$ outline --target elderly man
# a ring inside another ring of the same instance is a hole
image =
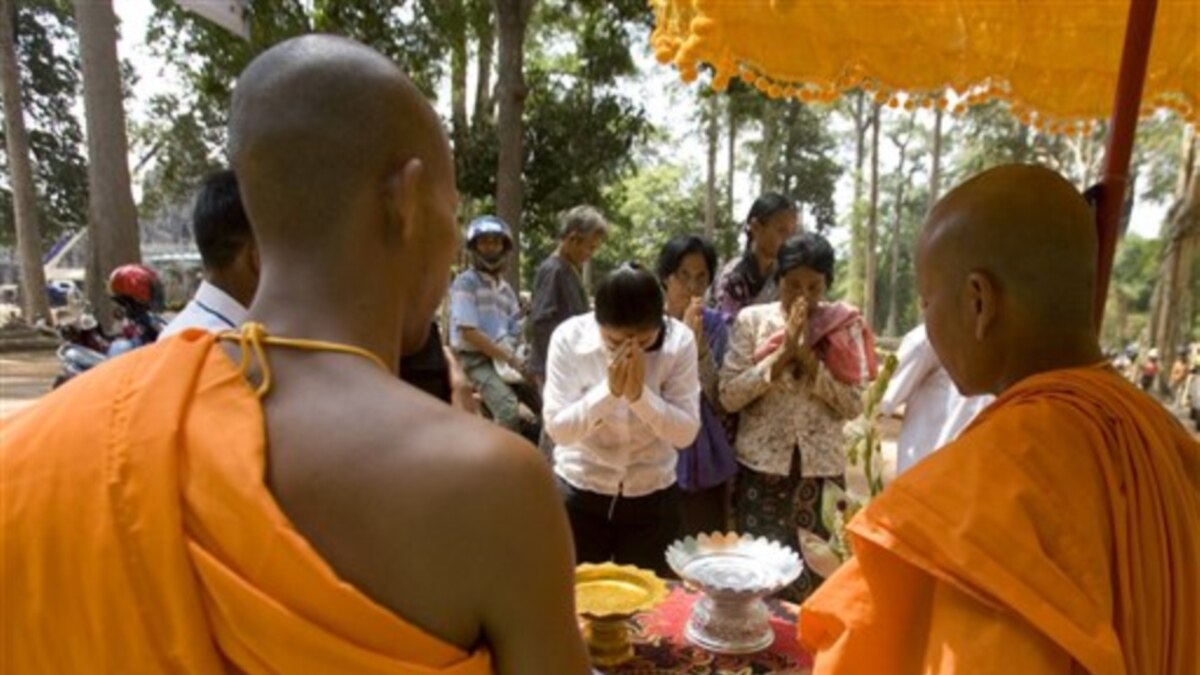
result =
[[[399,356],[424,344],[434,310],[444,296],[456,243],[454,170],[448,142],[433,108],[389,59],[358,43],[331,36],[305,36],[277,45],[256,58],[237,81],[230,121],[230,155],[260,250],[263,275],[246,324],[232,342],[194,331],[112,361],[47,397],[5,426],[0,463],[1,590],[0,671],[19,673],[321,673],[586,674],[589,669],[573,612],[572,557],[567,522],[550,473],[535,451],[518,437],[421,394],[395,377]]]
[[[917,249],[918,286],[931,343],[963,395],[995,394],[998,398],[958,439],[902,475],[849,525],[855,555],[801,608],[800,637],[817,655],[815,675],[904,673],[1170,675],[1200,672],[1200,538],[1200,447],[1163,408],[1114,372],[1099,349],[1093,311],[1097,242],[1087,205],[1070,183],[1045,168],[1006,165],[978,175],[943,197],[927,219]]]
[[[555,252],[538,267],[533,287],[530,314],[532,329],[532,349],[530,371],[538,381],[539,388],[544,383],[551,336],[557,327],[571,317],[586,313],[590,310],[590,302],[582,278],[583,267],[603,242],[607,229],[607,221],[595,208],[588,206],[577,206],[566,213],[563,217],[559,233],[559,245]]]

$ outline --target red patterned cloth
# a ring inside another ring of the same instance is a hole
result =
[[[777,600],[768,601],[771,626],[777,636],[771,647],[761,652],[744,655],[717,655],[689,643],[683,633],[693,605],[700,598],[700,594],[689,592],[677,583],[672,583],[672,593],[655,611],[636,616],[632,622],[633,640],[635,644],[635,658],[618,667],[602,671],[611,675],[744,675],[773,673],[777,674],[808,675],[813,659],[797,644],[795,627],[798,608],[792,604]]]

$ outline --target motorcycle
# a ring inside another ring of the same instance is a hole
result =
[[[155,341],[167,323],[158,312],[162,304],[161,284],[153,270],[141,265],[132,264],[117,268],[110,277],[109,286],[110,296],[116,305],[116,317],[121,322],[118,334],[110,340],[91,313],[84,310],[74,322],[65,322],[58,332],[64,343],[57,350],[61,370],[52,386],[56,388],[76,376],[93,368],[105,360]]]

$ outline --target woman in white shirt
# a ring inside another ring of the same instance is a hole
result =
[[[627,263],[608,275],[596,288],[594,312],[571,318],[554,330],[549,350],[543,409],[546,432],[554,442],[554,466],[572,528],[578,562],[616,561],[668,574],[664,553],[679,528],[679,499],[676,483],[677,449],[691,445],[700,427],[700,387],[695,339],[684,323],[665,316],[662,290],[655,275],[635,263]]]

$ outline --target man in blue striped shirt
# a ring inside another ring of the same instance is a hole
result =
[[[518,395],[512,384],[503,378],[496,365],[503,363],[519,373],[524,365],[515,352],[521,333],[519,300],[503,275],[513,243],[507,224],[495,216],[482,216],[469,223],[467,235],[467,249],[473,265],[456,277],[450,289],[450,345],[458,355],[465,373],[477,388],[484,404],[496,422],[513,431],[521,431]]]

